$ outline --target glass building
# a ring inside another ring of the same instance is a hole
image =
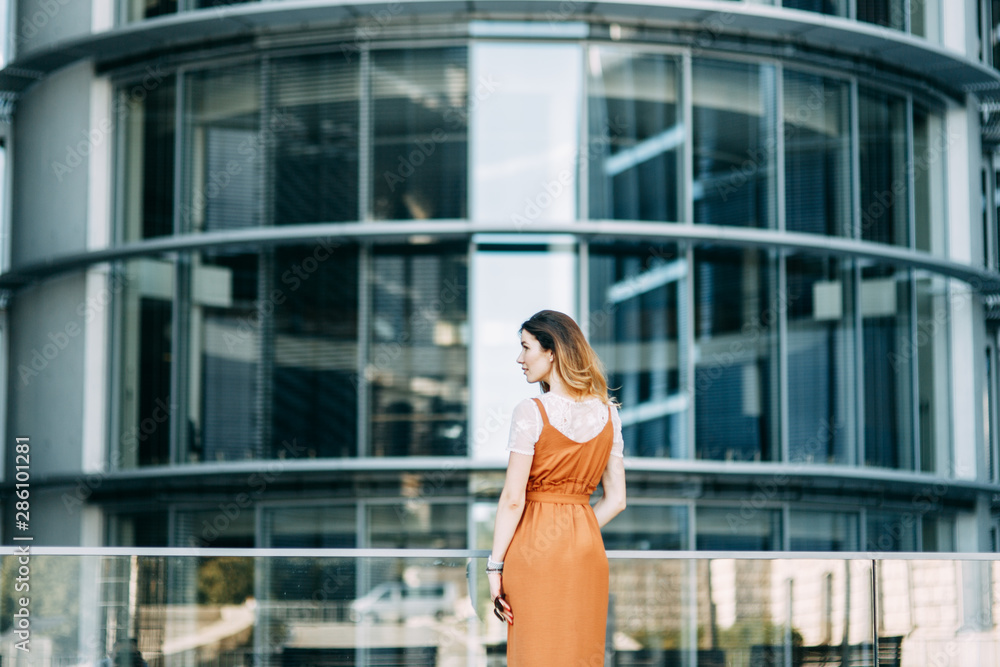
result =
[[[927,0],[606,2],[544,1],[277,2],[21,0],[10,5],[1,73],[3,208],[0,332],[5,444],[3,538],[14,536],[15,437],[30,437],[35,544],[53,546],[486,548],[506,459],[504,448],[512,406],[535,391],[515,368],[518,325],[541,307],[575,315],[601,355],[622,408],[630,505],[604,532],[609,549],[849,552],[1000,551],[1000,338],[1000,152],[1000,75],[994,66],[1000,3]]]

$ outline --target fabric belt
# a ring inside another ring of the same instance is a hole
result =
[[[578,504],[585,505],[589,504],[590,494],[572,494],[556,493],[540,491],[526,492],[525,500],[535,502],[543,502],[563,504]]]

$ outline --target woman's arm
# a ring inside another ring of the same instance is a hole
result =
[[[623,458],[615,455],[611,455],[601,480],[604,495],[594,504],[594,512],[600,527],[604,526],[626,508],[626,493],[624,463]]]
[[[514,452],[510,452],[505,481],[500,497],[497,510],[491,559],[495,561],[503,561],[516,528],[523,514],[527,481],[529,476],[533,456]],[[488,576],[491,592],[491,601],[502,593],[502,575],[491,572]],[[507,623],[513,623],[513,617],[509,605],[503,600],[502,603],[506,609]]]

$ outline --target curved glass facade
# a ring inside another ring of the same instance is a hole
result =
[[[479,549],[488,547],[511,408],[534,391],[515,369],[518,325],[541,307],[564,310],[579,321],[605,363],[622,412],[630,505],[603,533],[609,549],[684,550],[911,551],[981,549],[999,534],[997,329],[981,311],[984,286],[965,279],[997,268],[996,159],[979,139],[976,102],[914,65],[890,67],[893,48],[927,56],[928,69],[965,58],[947,38],[940,0],[664,3],[645,21],[628,15],[646,8],[615,2],[609,18],[568,2],[560,15],[488,2],[445,18],[442,9],[413,3],[354,8],[318,4],[300,33],[261,4],[181,1],[118,3],[117,31],[170,38],[174,28],[204,28],[204,37],[164,54],[122,46],[79,80],[98,80],[82,108],[113,108],[104,157],[58,177],[88,181],[51,201],[83,206],[80,249],[45,250],[53,237],[43,189],[15,235],[15,264],[42,278],[32,299],[14,296],[12,366],[33,401],[57,401],[62,391],[32,377],[31,351],[103,287],[110,295],[83,357],[71,371],[95,389],[79,405],[83,445],[59,445],[67,456],[44,471],[71,516],[82,506],[99,518],[79,519],[80,542],[130,546]],[[258,28],[231,36],[211,21],[233,14]],[[52,255],[83,281],[62,283],[42,266]],[[24,98],[55,109],[43,92],[68,85],[51,76]],[[10,403],[12,429],[32,414],[18,395]],[[983,178],[970,191],[965,172],[983,153]],[[40,154],[62,153],[62,134]]]

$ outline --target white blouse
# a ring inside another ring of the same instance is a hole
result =
[[[550,424],[567,437],[578,442],[584,442],[597,436],[605,427],[609,414],[608,406],[599,399],[594,398],[579,402],[548,391],[539,397],[545,409]],[[530,455],[534,455],[534,446],[540,436],[543,426],[543,421],[540,410],[533,399],[524,399],[513,409],[510,434],[506,450],[512,452]],[[611,413],[613,436],[612,455],[623,457],[624,447],[620,417],[617,408],[612,406]]]

